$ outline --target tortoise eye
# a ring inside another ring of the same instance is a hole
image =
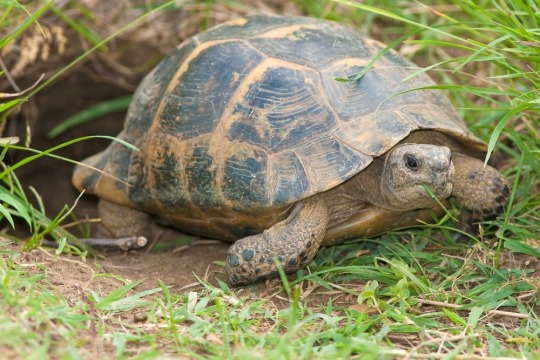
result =
[[[405,155],[404,159],[405,163],[406,166],[411,170],[415,172],[416,172],[419,170],[420,166],[420,162],[414,156],[410,155]]]

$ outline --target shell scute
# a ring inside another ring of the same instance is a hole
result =
[[[369,58],[373,56],[372,49],[365,44],[361,38],[344,34],[336,29],[329,23],[321,23],[317,24],[311,23],[312,24],[300,25],[296,24],[275,29],[250,39],[250,43],[267,55],[293,63],[318,69],[321,69],[331,65],[336,60],[349,57],[353,54],[359,58]]]
[[[235,93],[242,84],[244,79],[262,60],[262,55],[241,41],[221,42],[209,47],[205,44],[198,46],[203,48],[196,57],[190,59],[188,64],[184,64],[179,70],[169,87],[169,91],[163,95],[163,108],[159,114],[159,121],[160,131],[184,138],[192,138],[213,131],[220,121],[223,113],[228,106]],[[243,61],[238,61],[239,57]]]
[[[272,176],[271,183],[275,185],[272,188],[272,202],[275,204],[287,204],[290,198],[296,198],[307,192],[311,191],[312,182],[302,161],[299,154],[294,151],[286,151],[279,154],[275,158],[274,166],[271,172]]]
[[[147,132],[155,124],[155,116],[159,109],[161,101],[168,92],[168,87],[178,68],[178,64],[183,63],[196,47],[196,44],[192,41],[187,41],[179,47],[175,49],[153,70],[147,75],[139,86],[130,105],[124,126],[124,134],[127,141],[132,139],[134,141]]]
[[[187,195],[185,181],[182,172],[183,168],[182,159],[177,155],[176,142],[165,135],[149,140],[150,136],[147,134],[137,142],[140,151],[132,153],[129,169],[129,173],[128,182],[131,186],[126,191],[134,205],[141,207],[150,208],[157,212],[160,209],[185,206],[189,199]]]
[[[347,64],[342,62],[326,70],[323,79],[323,88],[332,106],[340,118],[346,121],[358,121],[359,117],[374,114],[382,110],[395,109],[405,105],[425,103],[424,99],[420,91],[406,91],[411,88],[408,83],[400,82],[406,75],[396,77],[393,73],[401,71],[392,67],[381,65],[373,66],[359,81],[337,82],[334,78],[353,78],[367,66],[367,62],[355,60]]]
[[[191,155],[187,157],[186,165],[184,171],[186,175],[188,184],[186,190],[189,192],[192,202],[201,206],[216,206],[217,204],[218,190],[215,182],[216,174],[215,166],[213,166],[215,160],[208,150],[208,146],[199,146],[193,147]]]
[[[314,71],[286,67],[281,65],[266,68],[257,80],[251,83],[245,94],[235,106],[229,119],[231,123],[227,135],[230,140],[250,143],[270,152],[278,152],[288,148],[292,148],[308,140],[311,134],[323,133],[335,125],[335,118],[330,108],[321,97],[317,96],[320,83],[318,76]]]
[[[294,188],[303,190],[303,194],[310,193],[318,193],[338,185],[353,175],[358,167],[366,167],[373,158],[358,151],[334,136],[328,134],[319,138],[315,141],[308,142],[297,148],[285,151],[274,155],[271,169],[273,189],[273,204],[280,205],[290,203],[290,199],[299,195],[292,192]],[[283,189],[286,185],[290,190]]]
[[[267,174],[267,157],[265,152],[253,148],[249,150],[245,149],[239,150],[224,160],[223,179],[221,186],[221,190],[225,198],[230,200],[237,211],[243,211],[251,209],[257,209],[262,204],[268,203]]]
[[[240,18],[226,22],[197,35],[197,39],[202,42],[219,39],[249,39],[269,31],[286,26],[291,24],[290,17],[272,16],[254,16],[252,17]],[[314,20],[307,18],[297,17],[294,22],[296,24],[312,24]]]

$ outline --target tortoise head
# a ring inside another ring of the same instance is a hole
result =
[[[381,193],[387,206],[391,209],[404,211],[408,210],[433,207],[437,203],[433,196],[439,199],[444,199],[451,196],[455,171],[451,158],[451,152],[449,147],[424,144],[417,144],[405,143],[390,150],[386,157],[382,174]]]

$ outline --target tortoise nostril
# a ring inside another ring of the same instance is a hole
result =
[[[444,172],[448,172],[448,171],[450,167],[450,161],[446,160],[439,160],[441,161],[436,161],[434,165],[434,169],[435,171],[440,173]]]

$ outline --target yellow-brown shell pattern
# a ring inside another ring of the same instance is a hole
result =
[[[299,200],[337,186],[364,169],[374,158],[383,154],[411,132],[418,129],[435,129],[448,134],[474,149],[483,150],[485,145],[470,133],[447,98],[438,90],[408,90],[434,85],[433,81],[424,73],[402,81],[419,68],[392,50],[383,55],[360,80],[344,82],[335,78],[354,78],[385,46],[336,23],[302,17],[254,16],[225,23],[189,39],[172,51],[144,80],[136,92],[120,137],[138,147],[138,152],[116,143],[85,162],[111,175],[107,176],[88,167],[77,167],[74,177],[75,185],[108,200],[154,213],[177,226],[203,235],[232,239],[258,232],[283,218],[288,207]]]

